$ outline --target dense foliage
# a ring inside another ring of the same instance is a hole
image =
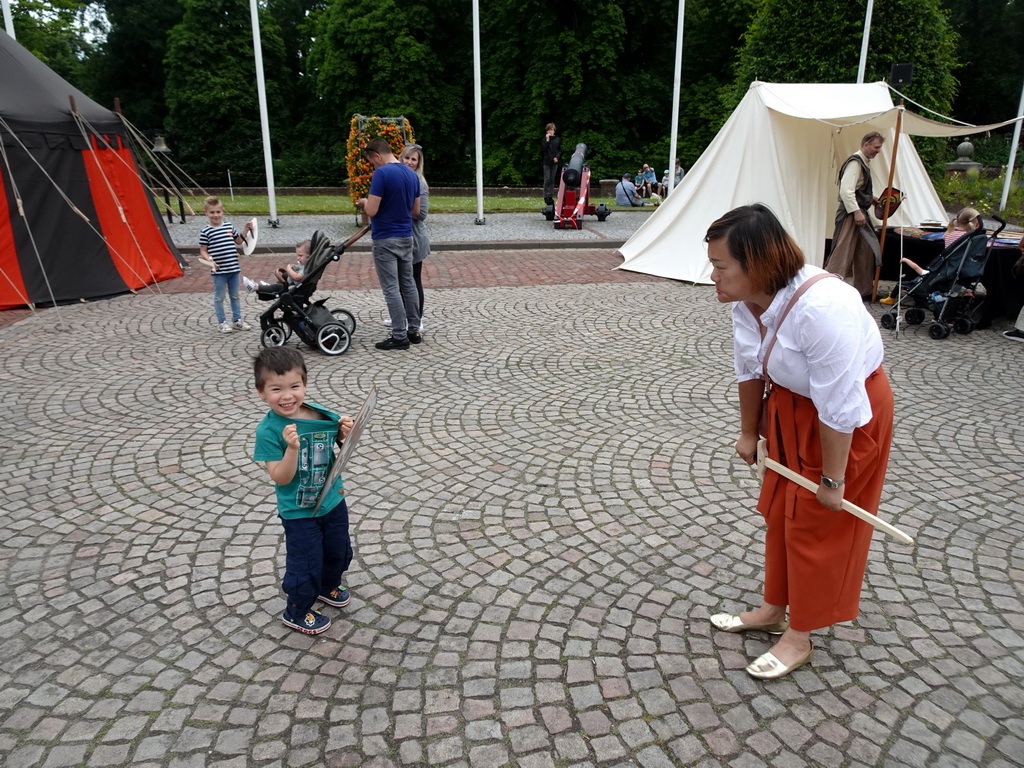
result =
[[[406,145],[416,143],[412,128],[408,119],[356,115],[351,120],[350,131],[346,146],[346,168],[349,180],[349,196],[353,202],[367,196],[374,167],[364,158],[363,151],[369,142],[375,139],[384,139],[389,143],[395,156],[400,156]]]
[[[475,176],[471,4],[466,0],[261,0],[261,29],[277,183],[281,185],[337,185],[346,178],[346,142],[352,115],[404,115],[415,125],[433,184],[469,184]],[[623,3],[612,0],[493,0],[480,4],[485,183],[536,185],[540,179],[539,147],[545,123],[557,123],[566,155],[585,142],[595,179],[613,177],[648,161],[660,173],[668,164],[678,0]],[[144,131],[167,134],[177,161],[204,185],[224,184],[228,167],[238,185],[263,184],[263,165],[248,1],[242,0],[17,0],[13,6],[20,42],[102,104],[120,96],[125,115]],[[723,123],[752,80],[850,82],[856,78],[865,3],[834,0],[687,0],[678,153],[689,168]],[[892,62],[914,62],[916,77],[906,96],[942,113],[974,122],[1003,120],[1015,113],[1024,69],[1024,0],[875,0],[866,80],[887,80]],[[951,157],[953,142],[937,142],[923,153],[935,168]]]

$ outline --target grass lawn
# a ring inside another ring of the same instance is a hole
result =
[[[349,197],[340,195],[291,195],[276,197],[277,214],[353,214],[355,209]],[[511,212],[539,212],[544,206],[543,199],[536,197],[524,197],[484,196],[484,213]],[[269,200],[267,196],[237,195],[233,200],[226,196],[221,198],[228,214],[263,216],[269,214]],[[430,213],[476,213],[477,201],[475,197],[432,195],[430,199]],[[186,202],[197,214],[202,215],[203,197],[186,197]],[[614,204],[614,199],[591,196],[590,202],[595,205],[603,202],[611,208]],[[162,198],[157,199],[162,212],[164,204]],[[177,204],[172,198],[172,208],[177,210]]]

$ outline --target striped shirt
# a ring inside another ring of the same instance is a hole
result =
[[[217,266],[217,274],[227,274],[240,272],[237,247],[235,239],[239,236],[232,224],[224,222],[219,226],[205,225],[200,232],[199,239],[199,246],[205,246],[210,257]]]

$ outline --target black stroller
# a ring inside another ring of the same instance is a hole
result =
[[[882,316],[880,320],[882,327],[888,329],[897,328],[901,302],[910,301],[912,306],[905,311],[904,319],[908,325],[918,325],[924,322],[928,313],[932,314],[932,322],[927,331],[932,339],[944,339],[954,331],[959,334],[969,334],[974,330],[980,317],[985,294],[977,294],[977,287],[983,275],[992,242],[1006,225],[1000,217],[994,217],[1001,225],[989,238],[983,228],[976,229],[958,239],[928,264],[924,274],[897,289],[897,306]]]
[[[341,355],[349,348],[356,323],[354,315],[345,309],[328,310],[324,305],[326,298],[312,303],[311,298],[326,267],[340,258],[344,251],[368,231],[366,226],[343,244],[332,247],[327,236],[317,229],[311,237],[310,254],[300,283],[273,291],[257,290],[259,300],[275,302],[260,315],[261,342],[264,347],[281,346],[285,344],[293,332],[307,345],[328,355]]]

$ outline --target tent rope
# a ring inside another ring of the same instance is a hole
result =
[[[902,99],[931,114],[953,123],[967,127],[977,127],[976,125],[961,121],[955,119],[932,110],[906,96],[898,90],[887,84],[888,88]]]
[[[110,196],[118,211],[121,221],[125,226],[130,234],[136,250],[141,257],[148,270],[151,281],[151,286],[155,286],[156,294],[163,294],[151,265],[137,238],[134,228],[129,225],[122,205],[105,171],[98,155],[98,150],[84,128],[88,127],[96,137],[100,137],[107,149],[111,150],[116,158],[126,165],[123,160],[110,144],[105,136],[102,136],[75,110],[72,114],[84,140],[88,144],[91,155],[102,178]],[[108,247],[131,269],[126,259],[108,242]],[[136,277],[140,278],[145,283],[144,279],[132,270]]]
[[[0,140],[0,150],[10,183],[17,205],[19,215],[22,219],[27,233],[47,291],[57,316],[57,327],[64,327],[63,320],[50,282],[28,219],[25,215],[23,201],[17,182],[12,172],[5,144]],[[4,270],[0,270],[18,295],[32,311],[36,312],[35,303],[21,291],[13,279]],[[0,124],[13,135],[6,123],[0,117]]]
[[[141,149],[145,151],[145,155],[159,171],[165,183],[166,188],[174,191],[188,209],[189,215],[196,216],[196,212],[181,192],[181,188],[199,189],[204,196],[208,193],[205,189],[181,167],[169,158],[162,158],[153,153],[149,140],[122,114],[118,114],[128,133],[128,137],[135,149]],[[167,169],[168,164],[181,175],[173,179]],[[182,178],[189,183],[185,184],[179,183]]]

